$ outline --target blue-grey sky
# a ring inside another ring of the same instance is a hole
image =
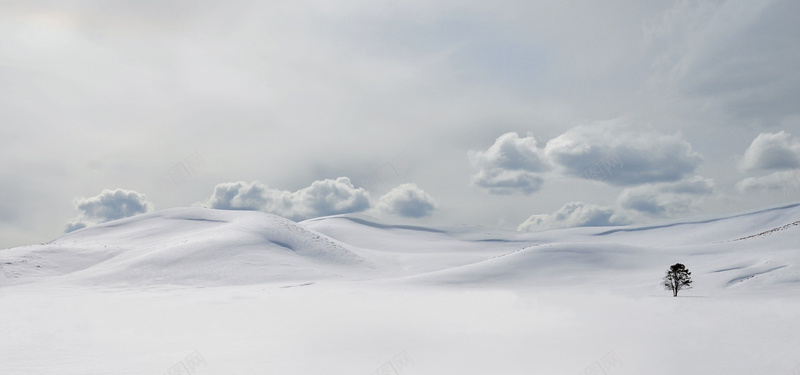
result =
[[[142,212],[188,205],[269,211],[295,220],[356,211],[388,220],[426,224],[473,224],[520,230],[652,222],[701,214],[728,213],[800,198],[800,31],[800,2],[789,0],[652,1],[537,1],[501,0],[492,2],[335,0],[235,1],[44,1],[2,2],[0,11],[0,248],[47,241],[67,231]]]

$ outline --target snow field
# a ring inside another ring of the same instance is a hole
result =
[[[746,214],[636,228],[582,228],[539,233],[506,232],[472,227],[424,228],[383,224],[365,216],[337,216],[296,223],[264,213],[207,210],[195,208],[168,210],[117,221],[74,232],[47,244],[0,250],[0,374],[271,374],[588,374],[791,374],[800,364],[800,255],[795,248],[800,227],[791,225],[800,215],[799,206],[791,205]],[[695,287],[674,298],[658,286],[667,267],[681,261],[692,271]]]

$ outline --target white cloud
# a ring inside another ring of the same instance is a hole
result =
[[[290,196],[291,192],[284,192],[275,190],[271,190],[265,185],[257,181],[250,183],[240,181],[217,184],[211,197],[208,202],[209,208],[231,210],[262,210],[269,205],[272,205],[276,197],[278,202],[284,201],[278,196],[285,194]]]
[[[492,194],[509,194],[517,192],[528,194],[539,191],[544,183],[544,173],[556,167],[552,174],[600,181],[615,186],[632,186],[657,182],[676,182],[692,175],[703,160],[702,156],[693,150],[690,144],[677,135],[668,135],[651,132],[632,131],[618,120],[595,123],[590,126],[577,126],[549,141],[540,149],[532,135],[521,139],[515,132],[501,135],[487,151],[470,152],[471,163],[479,170],[472,177],[473,185],[488,189]]]
[[[407,183],[396,187],[380,198],[378,205],[378,209],[388,213],[406,217],[418,218],[428,216],[436,209],[436,202],[432,197],[413,183]]]
[[[552,214],[548,214],[532,215],[524,222],[518,226],[517,230],[522,231],[535,231],[575,227],[602,226],[624,225],[629,223],[628,219],[617,212],[614,208],[595,205],[578,201],[574,201],[566,204]]]
[[[135,191],[122,189],[110,190],[106,189],[96,196],[88,198],[75,198],[74,203],[75,207],[82,212],[80,215],[66,224],[66,233],[83,228],[94,223],[100,223],[123,218],[147,212],[153,210],[153,205],[147,201],[145,195],[139,193]]]
[[[743,193],[751,193],[767,191],[776,191],[800,187],[800,140],[784,130],[776,133],[760,133],[752,142],[745,152],[739,163],[739,168],[743,171],[768,174],[748,177],[736,183],[736,189]]]
[[[294,220],[302,220],[315,217],[362,211],[370,207],[369,194],[362,188],[356,188],[347,177],[340,177],[334,180],[330,179],[314,181],[310,186],[294,192],[272,189],[257,181],[251,183],[241,182],[220,183],[216,186],[213,194],[207,203],[210,208],[234,210],[258,210],[282,216]]]
[[[616,186],[629,186],[657,182],[674,182],[692,174],[703,160],[702,156],[693,150],[690,144],[676,135],[667,135],[650,132],[633,132],[621,126],[615,121],[596,124],[592,126],[578,126],[547,142],[544,151],[551,162],[560,167],[560,172],[567,175],[588,179],[595,179]]]
[[[544,180],[539,174],[549,168],[541,156],[541,149],[537,148],[537,143],[532,134],[522,138],[516,133],[512,132],[504,134],[497,138],[494,144],[484,151],[470,151],[469,156],[473,166],[479,169],[471,178],[474,185],[487,189],[493,194],[508,194],[519,192],[527,195],[539,190]]]
[[[749,177],[739,181],[736,185],[737,190],[743,193],[769,191],[778,191],[788,189],[796,189],[800,188],[800,169],[794,169],[796,170],[774,172],[765,176],[753,177]]]
[[[632,210],[652,216],[668,216],[676,214],[689,212],[699,204],[701,197],[711,195],[715,190],[713,180],[703,178],[698,175],[678,182],[668,183],[649,184],[626,189],[622,192],[618,198],[619,205],[623,208]]]
[[[745,152],[744,156],[740,163],[740,168],[746,171],[763,170],[786,170],[800,167],[800,141],[784,131],[776,133],[762,133],[757,136]]]

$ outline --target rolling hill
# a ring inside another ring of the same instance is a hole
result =
[[[799,205],[793,204],[747,212],[640,226],[567,229],[535,233],[521,233],[464,225],[429,227],[390,224],[364,215],[340,215],[295,222],[261,212],[176,208],[110,222],[76,231],[44,244],[0,250],[0,374],[364,374],[421,375],[444,374],[594,374],[619,375],[683,373],[719,375],[792,374],[800,369],[800,299]],[[680,292],[677,299],[659,286],[665,270],[678,261],[691,269],[695,287]]]
[[[313,219],[298,223],[262,212],[213,210],[201,208],[176,208],[114,221],[70,233],[45,244],[2,250],[0,256],[5,284],[29,283],[38,280],[104,285],[181,285],[210,286],[289,282],[299,283],[326,280],[388,280],[430,283],[484,285],[505,284],[528,287],[583,283],[620,285],[617,275],[624,272],[627,285],[649,285],[665,265],[680,261],[693,266],[695,277],[720,290],[749,285],[788,287],[800,284],[800,254],[794,249],[800,230],[795,224],[800,216],[800,205],[794,204],[734,215],[637,227],[581,228],[535,233],[520,233],[465,226],[434,228],[387,224],[363,215],[342,215]]]

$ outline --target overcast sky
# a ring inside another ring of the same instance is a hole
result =
[[[296,220],[357,211],[393,222],[428,224],[471,224],[530,231],[574,226],[632,224],[751,209],[800,199],[800,2],[791,0],[667,1],[429,1],[321,0],[263,1],[24,1],[0,4],[0,248],[48,241],[67,231],[143,212],[181,206],[263,210]]]

